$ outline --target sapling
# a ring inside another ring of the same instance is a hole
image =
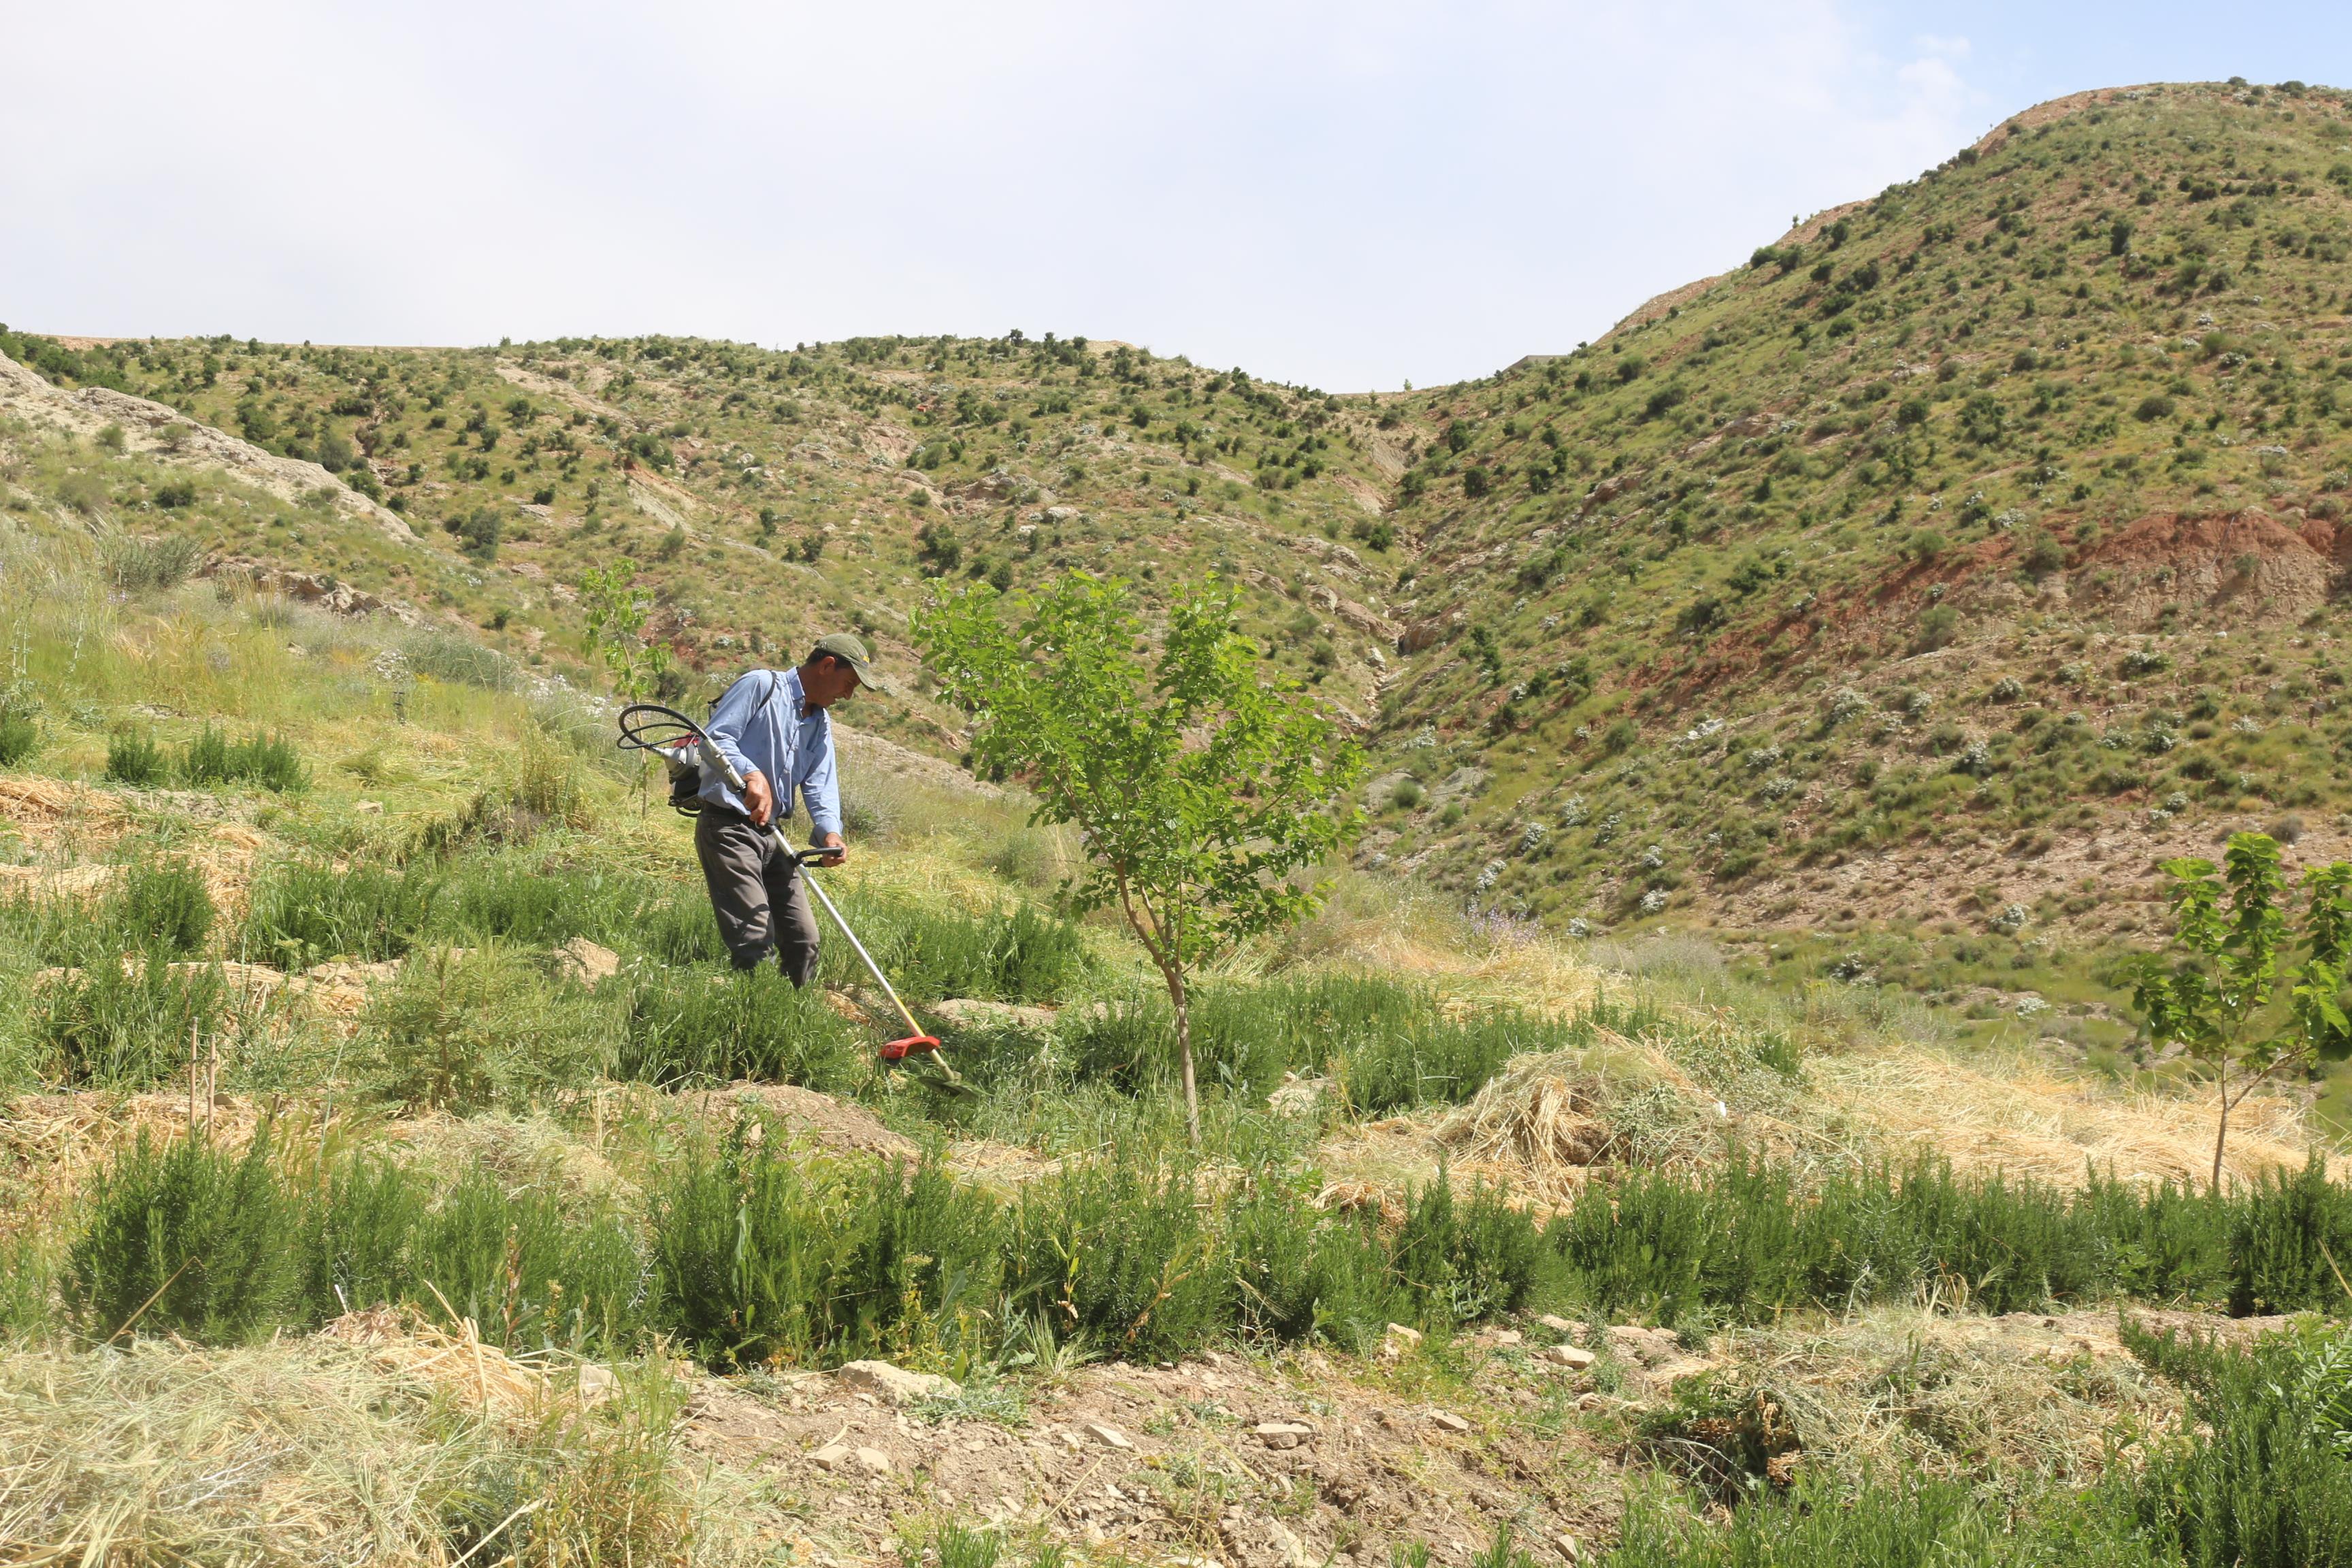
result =
[[[976,771],[1020,776],[1037,795],[1037,821],[1076,826],[1087,863],[1067,891],[1079,910],[1116,905],[1162,977],[1173,1009],[1190,1136],[1201,1137],[1188,999],[1190,974],[1239,942],[1297,921],[1318,906],[1322,887],[1297,885],[1293,875],[1317,865],[1360,828],[1363,812],[1347,802],[1364,760],[1330,715],[1267,666],[1237,627],[1232,590],[1211,583],[1179,589],[1157,639],[1150,638],[1124,584],[1072,572],[1043,597],[1005,600],[983,583],[940,594],[914,627],[945,698],[973,715],[972,762]]]
[[[2266,834],[2242,832],[2230,836],[2221,869],[2201,858],[2181,858],[2164,863],[2176,921],[2173,958],[2147,953],[2137,963],[2134,1000],[2152,1044],[2178,1044],[2193,1058],[2210,1067],[2216,1085],[2218,1116],[2211,1184],[2219,1195],[2231,1113],[2259,1085],[2284,1068],[2352,1055],[2352,1026],[2340,1003],[2352,933],[2352,863],[2338,861],[2307,871],[2300,930],[2288,927],[2289,891],[2276,841]],[[2305,956],[2298,967],[2287,962],[2298,947]]]

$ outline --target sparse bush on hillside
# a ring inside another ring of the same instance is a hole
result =
[[[107,574],[116,586],[129,593],[154,593],[174,588],[186,580],[197,564],[200,547],[193,537],[173,533],[151,540],[119,531],[105,535],[100,549]]]
[[[166,775],[168,766],[163,751],[151,733],[126,729],[116,731],[110,740],[105,774],[108,781],[142,787],[162,784]]]

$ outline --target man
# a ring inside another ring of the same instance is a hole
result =
[[[836,850],[818,863],[839,866],[843,838],[830,708],[864,687],[887,693],[860,637],[836,633],[818,640],[805,661],[790,671],[753,669],[738,679],[719,700],[706,733],[745,782],[740,797],[716,769],[705,769],[695,845],[722,937],[737,970],[752,970],[772,951],[794,985],[806,985],[815,972],[819,929],[798,867],[775,848],[767,828],[779,816],[789,819],[796,789],[812,822],[811,846]]]

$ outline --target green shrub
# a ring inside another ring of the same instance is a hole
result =
[[[1406,1221],[1391,1245],[1390,1270],[1425,1323],[1446,1328],[1517,1310],[1532,1294],[1544,1264],[1538,1235],[1525,1215],[1509,1208],[1499,1193],[1480,1184],[1466,1205],[1457,1204],[1443,1166],[1434,1181],[1408,1195]]]
[[[606,944],[636,945],[646,939],[640,925],[644,911],[672,890],[672,884],[625,872],[562,870],[511,855],[467,857],[449,866],[435,897],[430,927],[435,932],[465,939],[496,939],[549,948],[583,935]],[[716,926],[698,897],[679,893],[691,912],[699,912],[705,925]]]
[[[41,1238],[28,1233],[0,1238],[0,1346],[12,1339],[35,1339],[48,1329],[53,1320],[52,1299],[56,1287],[52,1259]]]
[[[218,967],[173,963],[173,950],[162,946],[123,956],[103,952],[37,991],[31,1029],[47,1077],[74,1088],[146,1089],[175,1078],[184,1069],[193,1037],[208,1046],[222,1037],[230,1020],[230,994]]]
[[[666,1325],[707,1363],[719,1368],[852,1357],[868,1351],[905,1351],[994,1300],[998,1206],[982,1192],[958,1184],[928,1162],[908,1172],[885,1165],[843,1173],[807,1164],[751,1134],[757,1122],[740,1124],[719,1150],[688,1156],[652,1205],[653,1262]]]
[[[206,1343],[239,1343],[265,1336],[289,1318],[299,1280],[298,1214],[273,1173],[266,1123],[240,1155],[192,1133],[156,1147],[143,1129],[132,1148],[99,1176],[88,1198],[86,1226],[69,1250],[63,1279],[65,1302],[82,1331],[105,1340],[130,1327],[149,1334],[175,1331]]]
[[[492,945],[457,954],[448,948],[411,956],[394,983],[374,990],[362,1020],[356,1061],[360,1077],[373,1091],[408,1110],[442,1110],[466,1114],[497,1104],[523,1107],[546,1093],[583,1085],[597,1072],[606,1019],[594,999],[558,988],[537,963],[509,947]]]
[[[194,788],[237,782],[252,782],[278,794],[308,787],[308,774],[292,742],[280,735],[257,733],[234,744],[208,723],[184,751],[178,770],[182,781]]]
[[[1068,921],[1042,916],[1026,904],[977,917],[901,900],[866,898],[844,901],[844,910],[872,953],[910,1000],[960,997],[1023,1002],[1056,1002],[1082,968],[1084,950],[1078,929]],[[864,983],[864,966],[836,931],[826,931],[820,971],[824,983],[840,988]]]
[[[622,1078],[662,1084],[751,1079],[837,1091],[854,1085],[866,1068],[867,1047],[849,1024],[832,1010],[819,987],[797,988],[771,963],[751,971],[730,973],[650,965],[634,973],[621,1020],[614,1072]]]
[[[1619,1543],[1601,1562],[1608,1568],[1769,1568],[1779,1563],[1818,1568],[2021,1568],[2021,1564],[2064,1563],[2070,1568],[2152,1568],[2177,1561],[2135,1540],[2127,1515],[2096,1492],[2082,1497],[2056,1489],[2013,1510],[1978,1495],[1963,1482],[1893,1476],[1870,1479],[1850,1489],[1827,1478],[1806,1478],[1786,1496],[1765,1496],[1739,1508],[1726,1524],[1691,1513],[1657,1488],[1632,1493]]]
[[[436,886],[422,871],[395,872],[362,864],[339,868],[292,861],[276,867],[258,879],[251,892],[239,945],[247,959],[295,971],[335,956],[378,963],[404,956],[426,921]]]
[[[362,1153],[324,1174],[308,1207],[301,1241],[304,1316],[315,1323],[351,1311],[409,1300],[414,1283],[407,1266],[411,1239],[433,1195],[425,1180],[388,1160]]]
[[[1570,1027],[1508,1011],[1485,1012],[1456,1020],[1445,1017],[1429,988],[1372,976],[1336,974],[1247,985],[1202,986],[1192,997],[1192,1024],[1198,1068],[1204,1082],[1243,1098],[1262,1099],[1289,1072],[1335,1071],[1356,1110],[1379,1111],[1466,1100],[1517,1051],[1557,1049],[1577,1041]],[[1172,1016],[1160,997],[1118,999],[1083,1016],[1066,1016],[1060,1027],[1061,1053],[1077,1081],[1103,1081],[1129,1094],[1173,1079],[1175,1054]]]
[[[175,533],[150,540],[118,532],[108,537],[100,546],[106,574],[118,588],[130,593],[158,592],[175,587],[190,575],[196,564],[201,549],[194,538]]]
[[[182,956],[201,950],[214,924],[215,910],[202,870],[184,859],[174,858],[136,863],[126,868],[122,882],[110,901],[107,923],[117,929],[132,947]]]
[[[151,733],[122,729],[110,737],[104,777],[109,781],[141,787],[153,786],[163,782],[168,770],[163,753]]]
[[[636,945],[645,952],[668,965],[688,965],[728,961],[729,956],[710,907],[700,889],[680,890],[667,897],[656,897],[641,906],[635,918],[633,932]]]
[[[277,794],[304,789],[309,784],[309,775],[292,742],[280,734],[255,734],[231,752],[232,777],[251,782]]]
[[[484,1339],[511,1350],[626,1343],[635,1322],[635,1306],[648,1286],[648,1269],[631,1226],[617,1214],[572,1215],[553,1194],[526,1190],[510,1195],[492,1171],[478,1166],[457,1183],[432,1210],[415,1221],[404,1265],[408,1299],[433,1313],[443,1302],[460,1318],[473,1320]]]
[[[0,767],[16,767],[30,760],[38,749],[40,736],[37,727],[30,715],[13,710],[0,710]]]
[[[2347,1436],[2344,1429],[2352,1352],[2338,1327],[2318,1336],[2278,1336],[2242,1350],[2146,1333],[2126,1321],[2124,1342],[2145,1363],[2189,1390],[2190,1405],[2182,1443],[2154,1447],[2145,1470],[2125,1470],[2107,1483],[2168,1561],[2274,1568],[2352,1563],[2352,1474],[2347,1468]]]
[[[1190,1175],[1146,1168],[1139,1159],[1067,1166],[1055,1176],[1026,1184],[1012,1214],[1005,1241],[1004,1284],[1009,1302],[1021,1314],[1043,1316],[1065,1335],[1081,1334],[1106,1353],[1139,1360],[1166,1360],[1197,1347],[1232,1321],[1233,1308],[1223,1246],[1203,1214],[1199,1187]]]
[[[401,649],[409,668],[418,674],[447,683],[467,685],[492,691],[508,691],[520,684],[520,674],[513,661],[502,654],[458,633],[422,631],[404,641]]]
[[[1901,1295],[1923,1285],[1962,1285],[1979,1308],[1998,1313],[2143,1290],[2158,1300],[2212,1301],[2231,1288],[2231,1275],[2268,1282],[2248,1299],[2302,1306],[2326,1302],[2300,1258],[2318,1256],[2317,1206],[2280,1198],[2291,1183],[2264,1189],[2272,1194],[2217,1200],[2166,1186],[2145,1190],[2095,1178],[2076,1193],[1999,1178],[1964,1183],[1941,1165],[1844,1172],[1805,1186],[1779,1166],[1741,1163],[1698,1180],[1646,1173],[1585,1194],[1545,1233],[1580,1293],[1596,1310],[1674,1322],[1697,1312],[1748,1319],[1795,1307],[1830,1307]],[[2269,1240],[2266,1265],[2249,1252],[2256,1224]],[[2321,1177],[2328,1206],[2345,1202]]]
[[[2336,1270],[2352,1260],[2352,1192],[2330,1181],[2316,1152],[2298,1173],[2272,1170],[2241,1191],[2239,1201],[2231,1205],[2229,1241],[2229,1308],[2234,1315],[2277,1313],[2314,1309],[2341,1310],[2346,1303]]]

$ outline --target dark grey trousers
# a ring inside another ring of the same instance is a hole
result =
[[[698,817],[694,843],[721,935],[736,969],[753,969],[772,952],[778,955],[781,970],[797,985],[805,985],[814,977],[818,961],[818,926],[800,868],[774,848],[768,834],[737,815],[708,806]]]

